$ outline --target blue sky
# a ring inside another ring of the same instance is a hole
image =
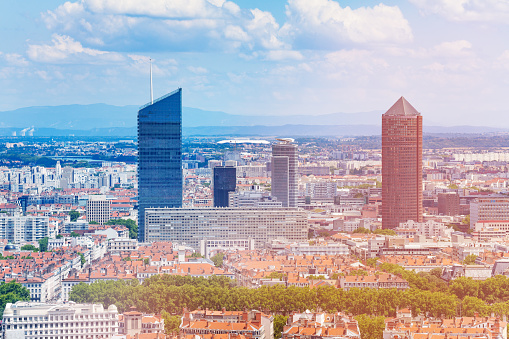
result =
[[[276,0],[101,0],[43,1],[0,1],[0,111],[26,106],[101,103],[117,105],[142,105],[149,100],[148,57],[154,58],[154,96],[160,96],[180,86],[183,90],[184,105],[209,110],[219,110],[234,114],[264,115],[323,114],[338,112],[357,112],[388,109],[402,94],[423,114],[427,124],[509,126],[509,4],[509,0],[410,0],[406,1]]]

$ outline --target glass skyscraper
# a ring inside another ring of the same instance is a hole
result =
[[[182,89],[180,88],[140,108],[138,115],[138,197],[139,201],[138,214],[138,241],[145,241],[150,231],[145,228],[145,209],[152,207],[182,207],[182,158],[181,154],[182,140]]]
[[[217,166],[213,168],[213,193],[214,207],[229,207],[229,192],[235,192],[236,186],[236,167],[230,166]]]

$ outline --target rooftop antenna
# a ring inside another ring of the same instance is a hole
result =
[[[150,64],[150,96],[151,104],[153,104],[153,92],[152,75],[152,60],[153,59],[149,58]]]

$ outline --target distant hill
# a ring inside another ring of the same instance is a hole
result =
[[[99,128],[122,127],[136,127],[138,106],[116,106],[104,104],[85,105],[39,106],[27,107],[9,111],[0,112],[0,128],[16,127],[21,129],[34,126],[36,129],[45,128],[84,130]],[[262,118],[265,126],[276,126],[285,125],[289,123],[296,124],[333,125],[370,124],[379,125],[381,112],[345,113],[338,113],[313,116],[309,115],[275,116],[247,116],[230,114],[218,111],[207,111],[195,108],[183,107],[183,127],[218,126],[254,126],[259,124]]]
[[[134,127],[136,123],[137,106],[115,106],[103,104],[92,104],[90,105],[73,105],[51,106],[39,106],[20,108],[15,110],[0,112],[0,127],[9,127],[24,128],[33,126],[37,129],[42,128],[85,130],[96,128],[115,127]]]
[[[217,111],[207,111],[195,108],[183,107],[183,135],[220,135],[243,136],[247,135],[274,136],[337,136],[378,135],[381,131],[380,125],[382,111],[378,111],[354,113],[335,113],[319,115],[261,116],[250,116],[238,115]],[[116,106],[104,104],[82,105],[42,106],[27,107],[9,111],[0,112],[0,135],[9,136],[15,131],[19,137],[21,130],[33,126],[35,136],[67,136],[71,135],[80,136],[133,136],[137,134],[136,130],[138,106]],[[508,129],[488,127],[461,126],[447,127],[424,125],[424,133],[489,133],[508,132]]]

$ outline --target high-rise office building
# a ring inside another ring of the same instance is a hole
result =
[[[88,222],[93,221],[98,223],[103,224],[109,221],[111,214],[111,210],[110,201],[106,199],[106,196],[102,195],[90,195],[86,205],[86,218]]]
[[[400,223],[410,220],[421,222],[423,218],[422,191],[422,116],[405,98],[401,97],[382,117],[382,225],[384,229],[390,229],[398,227]]]
[[[181,154],[182,140],[182,89],[180,88],[140,108],[138,115],[138,193],[139,197],[138,218],[138,237],[140,241],[145,241],[148,231],[145,227],[145,209],[151,207],[182,207],[182,158]]]
[[[235,192],[236,186],[236,167],[226,166],[217,166],[213,168],[213,191],[214,207],[229,207],[229,192]]]
[[[438,213],[444,215],[449,215],[451,216],[460,214],[460,201],[459,194],[454,192],[447,193],[438,193]]]
[[[278,143],[272,145],[271,172],[271,184],[272,196],[276,197],[278,201],[282,202],[283,207],[297,207],[298,187],[297,169],[298,163],[298,148],[293,139],[285,138],[283,139],[277,139]]]

